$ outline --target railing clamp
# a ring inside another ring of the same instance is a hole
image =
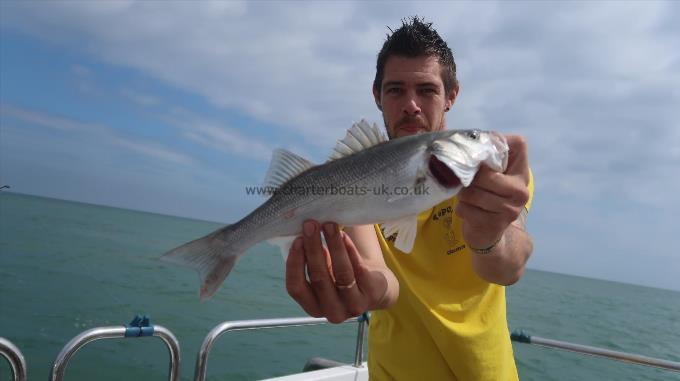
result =
[[[364,320],[367,324],[370,323],[370,314],[367,310],[367,312],[365,312],[361,315],[357,317],[358,322],[364,322]]]
[[[137,314],[129,324],[125,326],[126,328],[124,336],[127,337],[136,337],[153,336],[154,332],[154,327],[150,323],[150,317],[146,315],[142,316]]]
[[[514,330],[511,334],[511,340],[518,342],[531,344],[532,343],[531,336],[530,334],[522,330]]]

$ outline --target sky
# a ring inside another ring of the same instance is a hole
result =
[[[286,148],[316,162],[323,162],[349,126],[362,118],[379,123],[382,119],[370,94],[377,54],[389,30],[399,26],[402,18],[418,15],[431,22],[453,50],[462,91],[447,118],[449,128],[493,130],[526,135],[535,183],[534,201],[527,225],[536,245],[528,268],[679,290],[680,254],[677,241],[680,211],[680,31],[680,2],[511,2],[402,2],[76,1],[4,1],[0,2],[0,183],[17,192],[227,223],[237,221],[264,201],[258,196],[246,195],[245,187],[261,185],[274,148]]]

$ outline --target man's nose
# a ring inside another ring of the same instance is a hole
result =
[[[417,114],[421,112],[421,108],[420,108],[416,98],[415,96],[409,96],[405,101],[405,103],[403,107],[403,112],[408,115],[413,115]]]

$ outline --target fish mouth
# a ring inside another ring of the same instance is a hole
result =
[[[460,186],[461,182],[457,175],[443,162],[438,159],[435,155],[431,155],[428,164],[429,169],[431,173],[440,185],[444,186],[446,188],[454,188]]]

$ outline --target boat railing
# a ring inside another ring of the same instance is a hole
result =
[[[87,344],[94,341],[102,339],[137,338],[140,337],[158,337],[165,343],[169,351],[170,356],[169,377],[169,381],[178,381],[180,364],[181,360],[179,343],[171,331],[164,327],[159,325],[151,325],[148,317],[137,316],[129,325],[123,326],[109,326],[92,328],[81,333],[68,342],[63,348],[54,361],[49,379],[52,381],[62,380],[67,366],[70,360],[76,352]]]
[[[178,381],[181,358],[179,344],[173,333],[163,326],[150,324],[148,317],[137,316],[129,325],[119,326],[96,327],[82,332],[67,343],[54,361],[50,376],[51,381],[62,380],[68,363],[76,352],[90,342],[102,339],[145,337],[156,336],[166,344],[170,354],[169,381]],[[194,377],[194,381],[204,381],[206,377],[208,357],[213,346],[217,339],[227,332],[235,331],[330,324],[325,318],[300,317],[302,318],[290,318],[226,321],[214,327],[204,339],[197,356]],[[511,341],[555,349],[564,350],[673,371],[680,372],[680,362],[672,361],[612,350],[534,336],[519,330],[511,334]],[[8,340],[0,337],[0,354],[8,360],[15,381],[25,381],[27,377],[27,369],[24,357],[17,347]],[[353,366],[359,368],[363,366],[363,345],[368,314],[349,319],[343,323],[359,322],[358,328]]]
[[[197,357],[194,377],[194,381],[205,381],[208,361],[208,356],[216,340],[223,334],[227,332],[234,331],[287,327],[306,326],[328,324],[328,320],[324,318],[318,318],[304,317],[302,318],[287,318],[271,319],[228,321],[222,323],[214,327],[205,338],[202,344]],[[361,367],[363,362],[363,346],[365,327],[369,315],[365,314],[364,315],[346,320],[344,323],[359,322],[355,351],[355,356],[353,364],[356,367]]]
[[[14,381],[25,381],[27,378],[27,368],[25,359],[19,348],[15,346],[12,342],[0,336],[0,353],[9,363],[13,378]]]
[[[680,362],[673,361],[654,358],[641,355],[611,350],[568,342],[544,338],[531,335],[521,330],[516,330],[511,335],[511,340],[522,343],[530,344],[544,347],[569,351],[631,363],[640,365],[644,365],[673,371],[680,372]]]

